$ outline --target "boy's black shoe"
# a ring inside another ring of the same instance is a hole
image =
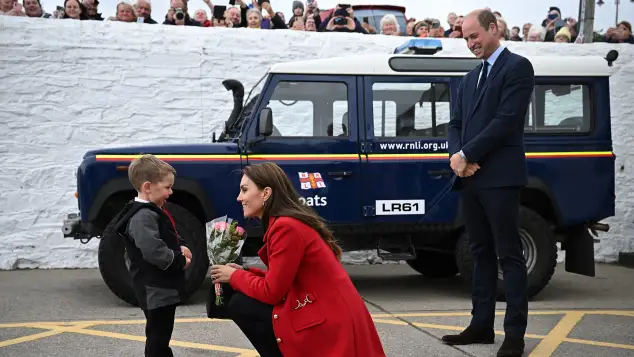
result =
[[[442,337],[442,341],[450,345],[458,345],[481,344],[493,344],[495,335],[493,330],[485,330],[479,329],[469,326],[463,331],[457,335],[446,335]]]
[[[502,345],[497,354],[497,357],[519,357],[523,354],[525,346],[524,339],[522,338],[505,337]]]

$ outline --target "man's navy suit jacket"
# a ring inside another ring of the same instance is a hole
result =
[[[448,127],[448,148],[450,156],[462,150],[468,162],[480,164],[480,169],[473,175],[466,178],[457,178],[452,188],[459,189],[463,187],[478,188],[486,188],[516,186],[523,186],[527,184],[527,172],[524,143],[524,123],[534,86],[534,70],[529,60],[504,48],[491,68],[483,88],[476,98],[476,91],[482,65],[477,67],[464,76],[460,83],[457,98]]]

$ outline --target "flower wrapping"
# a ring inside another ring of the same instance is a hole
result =
[[[207,245],[207,251],[209,259],[212,265],[223,265],[235,262],[239,256],[242,248],[245,241],[246,235],[245,229],[239,226],[237,220],[232,219],[227,216],[223,216],[206,223]],[[215,300],[214,305],[219,306],[224,304],[221,284],[217,282],[214,286]]]

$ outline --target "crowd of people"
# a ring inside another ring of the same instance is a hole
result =
[[[330,31],[415,37],[454,38],[462,38],[462,26],[463,16],[451,12],[444,23],[437,18],[426,18],[420,21],[413,17],[408,18],[404,29],[393,14],[387,14],[381,19],[377,28],[369,23],[355,17],[352,8],[320,9],[316,0],[294,1],[292,7],[292,16],[287,20],[283,12],[274,10],[270,0],[234,0],[235,5],[214,5],[211,0],[204,0],[209,9],[189,9],[187,0],[170,0],[170,7],[165,15],[152,15],[152,6],[150,0],[122,0],[117,5],[115,14],[106,17],[99,11],[99,0],[66,0],[51,13],[42,8],[40,0],[0,0],[0,15],[85,20],[139,22],[154,24],[211,27],[238,27],[258,29],[287,29],[319,32]],[[563,16],[559,8],[551,6],[541,23],[524,23],[522,27],[509,25],[499,11],[494,11],[500,30],[500,41],[560,42],[588,43],[579,34],[579,24],[575,18]],[[617,25],[606,30],[603,34],[594,36],[593,42],[626,43],[634,44],[631,22],[621,20]]]

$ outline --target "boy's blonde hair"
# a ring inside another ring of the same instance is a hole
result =
[[[151,154],[146,154],[134,160],[133,160],[128,169],[128,174],[129,180],[136,190],[140,191],[143,183],[147,181],[154,184],[159,182],[165,178],[170,173],[176,176],[176,171],[171,165]]]

